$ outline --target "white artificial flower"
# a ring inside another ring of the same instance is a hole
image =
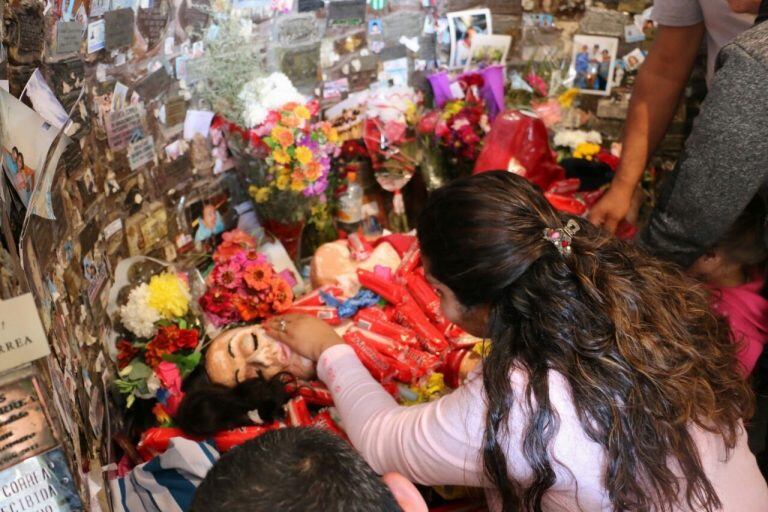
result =
[[[123,325],[136,336],[143,338],[151,338],[156,332],[156,328],[155,323],[161,319],[159,312],[149,305],[149,286],[145,283],[138,286],[131,291],[129,295],[128,302],[120,308],[120,313]]]
[[[266,77],[261,77],[250,81],[245,84],[239,95],[245,106],[243,116],[248,127],[258,126],[266,120],[269,111],[279,109],[289,103],[304,103],[308,100],[297,91],[288,77],[282,73],[273,73]]]
[[[561,130],[556,132],[554,138],[554,145],[557,147],[567,147],[574,151],[581,143],[587,143],[602,144],[602,138],[599,132],[595,131],[573,130]]]

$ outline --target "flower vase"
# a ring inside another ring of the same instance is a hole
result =
[[[261,221],[265,230],[281,242],[292,261],[297,262],[299,255],[299,250],[301,246],[301,237],[305,224],[304,220],[292,222],[287,222],[276,219],[265,218]]]

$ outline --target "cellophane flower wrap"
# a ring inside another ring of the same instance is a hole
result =
[[[420,117],[423,100],[420,93],[409,87],[391,87],[369,92],[366,104],[366,119],[364,123],[364,142],[369,154],[375,171],[402,177],[407,181],[414,173],[421,160],[421,150],[415,137],[415,127]]]
[[[136,399],[156,400],[153,411],[159,424],[170,425],[183,396],[180,383],[201,361],[202,324],[190,310],[191,295],[185,274],[170,272],[164,272],[151,277],[148,283],[139,284],[130,291],[127,303],[120,308],[120,319],[125,331],[117,343],[117,361],[120,377],[116,382],[118,390],[126,396],[127,408],[132,407]]]
[[[218,327],[239,323],[259,321],[287,310],[292,305],[293,297],[291,285],[269,264],[265,256],[257,251],[256,241],[244,233],[238,230],[224,234],[224,241],[217,249],[214,255],[215,264],[207,279],[207,290],[200,300],[200,304],[208,320]]]

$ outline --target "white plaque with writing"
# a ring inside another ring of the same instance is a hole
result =
[[[11,299],[0,302],[0,372],[46,356],[50,353],[48,342],[32,295],[28,293]]]

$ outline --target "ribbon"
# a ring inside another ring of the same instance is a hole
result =
[[[369,290],[363,289],[358,292],[355,296],[349,299],[342,301],[325,292],[321,291],[320,295],[324,303],[329,306],[337,309],[340,318],[349,318],[355,315],[358,310],[366,308],[375,305],[380,301],[380,297],[376,294]]]

